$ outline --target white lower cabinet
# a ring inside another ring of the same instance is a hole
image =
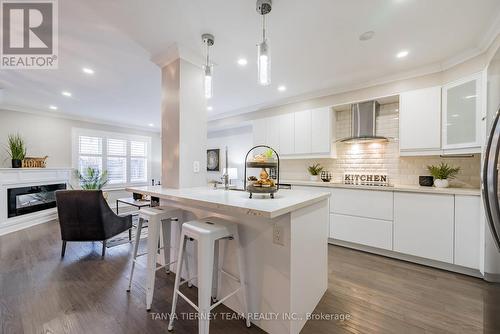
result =
[[[392,250],[393,247],[392,242],[392,221],[353,216],[338,214],[330,214],[330,237],[339,240],[361,244],[369,246],[388,250]]]
[[[394,251],[439,261],[453,263],[454,235],[454,195],[403,193],[396,192],[394,195]]]
[[[392,250],[393,191],[371,191],[351,189],[333,189],[331,202],[330,206],[332,214],[330,216],[330,238],[369,246],[388,250]]]
[[[332,212],[347,215],[386,220],[393,220],[393,191],[345,189],[338,188],[333,190],[333,194],[332,197],[336,199],[331,202],[331,208]]]
[[[477,269],[479,269],[480,253],[480,225],[479,221],[480,211],[480,202],[478,196],[465,196],[455,195],[455,239],[454,250],[455,248],[454,264],[462,266]]]
[[[357,244],[448,263],[479,270],[481,241],[480,234],[480,197],[471,195],[436,194],[407,192],[317,187],[311,186],[293,186],[293,189],[326,192],[331,192],[330,203],[330,219],[329,238],[350,243]]]

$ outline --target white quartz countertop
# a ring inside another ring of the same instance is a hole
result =
[[[410,192],[422,193],[441,194],[467,195],[480,196],[481,192],[479,188],[462,188],[454,187],[446,188],[426,187],[410,185],[398,185],[385,187],[381,186],[373,186],[353,185],[338,183],[318,181],[294,180],[280,180],[280,183],[302,186],[310,186],[319,187],[336,188],[357,189],[368,190],[387,191]]]
[[[254,194],[252,199],[249,198],[249,194],[243,191],[239,191],[219,189],[215,190],[211,188],[207,187],[185,188],[179,189],[166,188],[161,186],[145,186],[141,187],[127,187],[126,191],[139,193],[177,202],[189,206],[193,206],[204,209],[214,209],[224,211],[263,217],[271,219],[311,205],[329,197],[330,192],[318,192],[298,190],[290,190],[282,189],[275,193],[275,198],[271,199],[269,195],[265,196]]]

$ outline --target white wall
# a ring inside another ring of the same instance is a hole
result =
[[[203,93],[203,74],[200,67],[180,58],[162,67],[162,134],[163,178],[162,182],[165,186],[173,188],[180,188],[201,186],[206,184],[206,160],[207,120],[206,99]],[[199,166],[199,171],[193,170],[196,162]]]
[[[67,119],[14,111],[0,110],[0,167],[10,167],[11,162],[8,154],[3,148],[7,143],[7,136],[12,133],[19,133],[26,141],[28,155],[37,157],[50,156],[47,160],[47,167],[72,167],[72,127],[81,128],[148,136],[152,138],[151,150],[152,155],[151,178],[156,180],[160,180],[161,174],[161,145],[159,133],[135,130],[126,128],[73,120]]]
[[[239,185],[243,179],[244,171],[244,159],[247,152],[252,146],[253,139],[251,126],[213,132],[208,133],[208,144],[207,149],[220,149],[220,172],[207,172],[207,177],[208,181],[213,180],[221,181],[222,172],[225,165],[225,147],[228,146],[228,152],[229,168],[234,168],[235,166],[238,170],[238,179],[240,180]]]

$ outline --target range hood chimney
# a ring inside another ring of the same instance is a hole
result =
[[[376,135],[376,117],[378,110],[379,112],[380,104],[376,101],[369,101],[358,103],[351,105],[351,136],[340,140],[342,142],[375,142],[388,141],[388,138],[379,136]]]

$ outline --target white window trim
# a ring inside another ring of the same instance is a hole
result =
[[[107,165],[107,138],[120,139],[127,140],[127,183],[121,184],[113,183],[115,184],[108,184],[103,188],[104,190],[117,189],[122,189],[128,186],[135,186],[148,185],[151,177],[152,160],[151,149],[151,137],[138,135],[134,135],[116,132],[98,130],[81,128],[72,128],[72,166],[76,171],[78,168],[79,149],[78,138],[81,136],[94,136],[103,138],[102,147],[103,152],[102,157],[102,161],[103,167]],[[134,140],[147,142],[147,153],[146,160],[147,158],[146,182],[130,182],[130,141],[134,141]]]

